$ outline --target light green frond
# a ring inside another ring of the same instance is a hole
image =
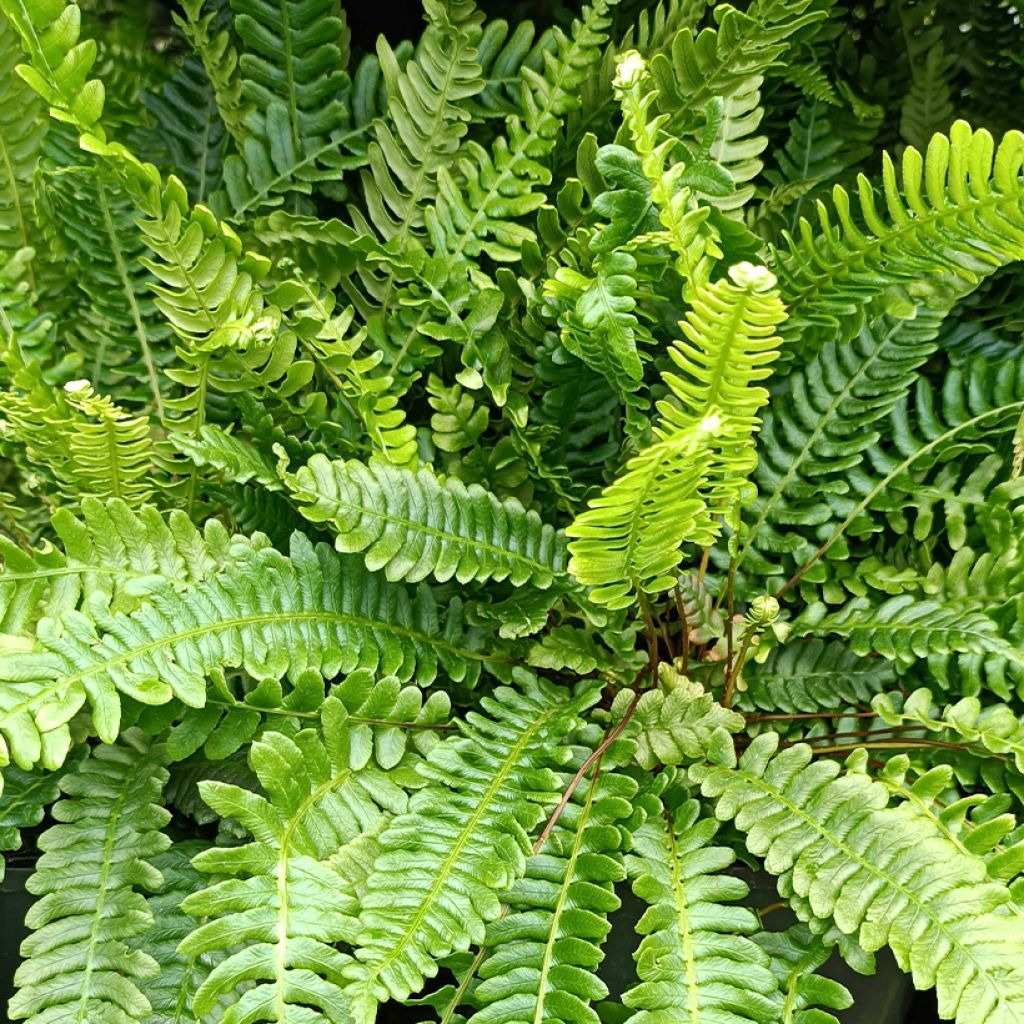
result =
[[[527,584],[547,588],[564,566],[564,546],[554,529],[514,499],[502,501],[474,483],[468,487],[453,477],[442,482],[429,468],[413,472],[377,462],[335,461],[315,455],[305,466],[283,478],[306,518],[315,523],[329,522],[337,532],[336,547],[346,553],[362,553],[368,570],[384,570],[388,580],[417,582],[430,576],[442,582],[453,578],[464,584],[474,580],[507,579],[516,586]]]
[[[964,1024],[1010,1024],[1024,1018],[1024,975],[1016,953],[1024,939],[1024,918],[1009,911],[1010,890],[989,880],[985,860],[960,849],[907,804],[890,808],[885,786],[856,771],[843,775],[835,762],[815,761],[807,745],[798,745],[775,754],[779,737],[770,733],[753,740],[736,768],[713,768],[701,773],[703,794],[716,799],[716,816],[733,821],[746,835],[747,847],[803,899],[818,918],[832,917],[843,932],[856,936],[861,946],[870,951],[889,944],[901,968],[912,972],[917,987],[937,987],[940,1015]]]
[[[404,998],[437,973],[437,960],[485,940],[485,926],[501,914],[501,895],[525,872],[530,845],[529,833],[557,797],[559,777],[552,769],[566,756],[560,745],[582,709],[597,697],[592,687],[574,699],[547,684],[528,681],[518,691],[504,686],[480,702],[484,713],[469,712],[462,727],[463,735],[436,745],[420,770],[429,784],[410,798],[409,812],[394,819],[380,836],[381,852],[361,903],[359,937],[348,990],[357,1024],[372,1020],[375,1004],[388,998]]]
[[[671,397],[658,403],[661,419],[654,428],[655,443],[628,462],[625,470],[566,531],[572,537],[570,570],[581,583],[597,586],[592,598],[617,608],[629,604],[634,591],[656,592],[671,588],[682,542],[709,544],[718,531],[713,515],[735,519],[747,487],[746,477],[757,463],[752,438],[759,422],[756,414],[767,399],[767,391],[755,383],[765,378],[777,353],[774,331],[785,313],[772,286],[774,279],[765,269],[741,264],[731,270],[731,278],[701,288],[682,326],[686,340],[675,342],[669,353],[680,372],[664,373]]]
[[[635,832],[634,849],[627,860],[635,894],[648,906],[636,929],[643,937],[635,956],[639,983],[626,992],[622,1002],[633,1011],[628,1024],[773,1024],[777,1019],[776,980],[769,969],[769,957],[748,937],[759,928],[754,911],[735,904],[747,894],[747,886],[740,878],[724,873],[736,858],[731,848],[711,845],[718,828],[715,820],[701,816],[697,801],[675,801],[666,807],[663,815],[653,815]]]
[[[852,1005],[853,999],[845,987],[837,981],[816,973],[833,951],[804,925],[799,924],[778,932],[762,931],[753,936],[753,941],[771,957],[771,969],[777,980],[783,1004],[778,1024],[838,1024],[837,1018],[824,1010],[844,1010]]]
[[[887,217],[880,211],[872,183],[862,175],[858,178],[856,203],[840,185],[831,193],[834,211],[819,201],[815,223],[802,218],[797,233],[779,254],[777,265],[782,296],[791,312],[783,337],[799,340],[800,350],[810,352],[827,339],[847,340],[859,330],[866,310],[888,287],[903,286],[913,303],[927,308],[934,294],[947,306],[949,294],[960,297],[1001,266],[1024,257],[1024,134],[1010,131],[997,145],[986,130],[973,131],[966,122],[956,121],[947,135],[933,135],[924,157],[910,146],[904,151],[899,172],[891,158],[884,157],[881,191]]]
[[[224,667],[240,667],[255,679],[296,679],[309,670],[326,677],[364,666],[424,682],[433,679],[441,666],[452,679],[474,680],[485,657],[474,650],[475,640],[462,636],[460,603],[455,599],[442,626],[433,597],[424,589],[412,598],[405,589],[368,574],[356,560],[342,559],[323,545],[315,549],[303,535],[295,534],[290,558],[271,548],[256,548],[240,539],[232,544],[229,564],[200,583],[179,591],[161,588],[138,611],[115,614],[86,605],[57,621],[42,619],[37,627],[35,650],[10,652],[0,656],[0,678],[9,681],[0,698],[0,728],[28,763],[40,756],[35,721],[54,742],[66,734],[66,723],[88,700],[94,726],[101,737],[116,737],[121,715],[121,693],[149,705],[165,703],[175,696],[191,708],[204,706],[209,675]]]
[[[52,808],[56,823],[38,839],[42,855],[26,888],[38,897],[25,918],[31,932],[21,945],[22,963],[15,975],[16,992],[9,1006],[10,1018],[40,1024],[61,1020],[111,1024],[147,1021],[151,1007],[140,986],[159,972],[159,964],[146,952],[128,947],[154,923],[142,890],[158,891],[163,879],[150,860],[171,844],[160,831],[171,816],[158,803],[167,775],[157,754],[149,752],[134,738],[113,746],[100,746],[60,779],[63,798]]]
[[[193,1004],[197,1016],[211,1012],[222,999],[229,1001],[228,1019],[275,1022],[300,1019],[313,1024],[345,1024],[350,1019],[342,974],[350,958],[333,947],[336,943],[353,941],[357,928],[355,894],[332,862],[363,834],[378,829],[387,813],[402,813],[407,796],[381,772],[367,764],[369,752],[354,745],[342,704],[330,698],[323,709],[323,737],[315,730],[305,730],[291,737],[270,731],[252,745],[249,757],[266,797],[226,783],[200,782],[202,797],[220,816],[235,818],[254,838],[234,848],[210,848],[193,859],[196,869],[215,876],[204,889],[186,897],[182,905],[187,914],[208,919],[184,938],[178,952],[189,957],[227,954],[198,987]]]

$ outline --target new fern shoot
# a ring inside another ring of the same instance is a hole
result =
[[[34,1024],[371,1024],[400,1018],[442,1024],[835,1024],[857,1020],[830,957],[870,974],[883,947],[957,1024],[1024,1024],[1024,33],[1018,10],[1003,0],[735,0],[596,0],[586,5],[518,4],[515,24],[468,0],[424,0],[418,38],[370,37],[337,0],[0,0],[0,848],[35,864],[9,1019]],[[751,868],[775,877],[779,900],[757,914],[747,891]],[[608,947],[635,950],[625,990],[609,989]],[[634,930],[609,942],[624,897],[644,907]]]

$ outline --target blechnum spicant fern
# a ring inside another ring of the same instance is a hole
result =
[[[337,0],[185,0],[178,4],[0,0],[0,847],[36,864],[9,1019],[41,1024],[362,1024],[399,1019],[480,1024],[825,1024],[862,1019],[832,970],[837,957],[868,973],[882,948],[958,1024],[1024,1023],[1024,339],[1019,262],[1024,256],[1023,27],[1010,3],[936,0],[532,3],[537,18],[511,25],[468,0],[424,0],[420,38],[367,34]],[[773,877],[779,897],[756,909],[750,869]]]

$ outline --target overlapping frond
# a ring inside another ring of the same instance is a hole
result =
[[[595,586],[594,599],[618,608],[629,602],[636,591],[658,592],[672,587],[682,542],[709,544],[716,534],[715,514],[735,521],[747,485],[746,476],[757,462],[752,437],[758,425],[757,412],[767,400],[767,391],[755,383],[769,375],[768,367],[777,354],[775,329],[785,316],[770,272],[746,264],[732,268],[731,277],[702,288],[683,326],[685,340],[675,343],[669,353],[680,371],[663,374],[671,396],[657,404],[662,420],[654,427],[655,443],[626,464],[626,472],[607,488],[570,527],[570,570],[580,582]]]
[[[204,706],[208,675],[224,667],[239,667],[255,679],[296,679],[308,670],[327,677],[363,666],[380,668],[383,673],[429,682],[442,666],[451,678],[473,681],[485,656],[477,652],[472,637],[463,637],[458,601],[453,602],[443,626],[433,597],[424,589],[416,595],[367,573],[358,561],[340,558],[324,545],[315,548],[302,534],[293,535],[291,557],[238,540],[231,545],[229,565],[198,584],[178,591],[162,587],[141,607],[129,613],[90,608],[65,612],[61,620],[40,619],[33,649],[0,655],[0,677],[7,681],[0,703],[0,730],[29,763],[39,756],[39,727],[56,742],[66,734],[66,722],[88,701],[97,733],[109,741],[116,737],[121,715],[121,693],[151,706],[177,698],[190,707]]]
[[[404,998],[437,972],[439,959],[485,940],[485,926],[501,914],[501,895],[525,872],[530,845],[528,834],[556,798],[559,777],[554,770],[567,755],[560,746],[580,711],[597,697],[592,687],[576,698],[527,677],[517,691],[504,686],[480,702],[484,713],[469,712],[461,727],[464,735],[436,745],[420,770],[428,784],[411,797],[408,812],[394,819],[380,835],[381,852],[360,903],[360,927],[348,990],[356,1022],[372,1020],[375,1004],[390,997]]]
[[[959,848],[928,821],[906,806],[889,807],[885,787],[859,772],[842,773],[835,762],[813,761],[811,749],[801,744],[775,754],[779,737],[770,733],[753,741],[736,768],[715,767],[703,772],[702,791],[716,800],[716,816],[733,821],[746,835],[747,846],[799,896],[806,898],[815,916],[828,917],[869,951],[888,944],[902,967],[912,973],[917,987],[937,987],[940,1014],[963,1024],[1002,1024],[1018,1020],[1024,1012],[1024,978],[1016,952],[1024,938],[1024,918],[1013,912],[1007,887],[989,879],[984,860]]]
[[[351,885],[335,864],[344,860],[346,848],[382,828],[386,813],[401,813],[407,797],[385,774],[367,764],[369,753],[364,744],[354,744],[342,704],[332,697],[323,705],[323,738],[314,730],[304,730],[291,737],[275,732],[266,733],[250,747],[250,761],[266,796],[224,782],[200,782],[202,797],[220,816],[234,818],[254,837],[236,848],[210,848],[194,857],[195,868],[214,877],[205,888],[184,898],[184,911],[205,919],[178,946],[182,956],[226,955],[198,987],[192,1004],[198,1017],[211,1012],[222,998],[229,1002],[228,1016],[255,1022],[291,1019],[342,1024],[350,1019],[344,988],[344,969],[350,958],[332,947],[341,941],[352,942],[357,932],[357,905]]]
[[[35,1024],[76,1019],[105,1024],[146,1021],[151,1007],[140,986],[161,970],[150,954],[130,945],[152,925],[153,919],[142,890],[155,891],[163,884],[160,872],[149,862],[171,843],[160,830],[171,817],[158,803],[166,774],[157,753],[146,751],[140,739],[134,738],[112,746],[99,747],[61,778],[62,798],[51,811],[57,822],[38,841],[43,853],[26,887],[38,897],[25,918],[32,932],[21,945],[24,960],[15,975],[16,992],[9,1006],[10,1018]]]

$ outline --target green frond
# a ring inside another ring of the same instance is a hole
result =
[[[0,578],[0,622],[7,636],[32,636],[39,618],[57,620],[88,602],[93,607],[107,607],[113,612],[133,612],[154,590],[170,586],[177,589],[198,583],[226,564],[230,560],[231,537],[216,520],[207,521],[201,533],[181,510],[173,510],[164,518],[153,506],[144,506],[136,513],[123,500],[84,498],[77,514],[64,507],[53,515],[52,528],[60,543],[25,552],[5,540],[0,548],[4,563]]]
[[[762,931],[753,936],[753,941],[771,957],[771,969],[777,981],[784,1005],[778,1024],[838,1024],[837,1018],[824,1010],[845,1010],[853,1004],[852,996],[840,982],[815,973],[825,962],[832,950],[804,925],[798,924],[780,932]]]
[[[196,921],[182,910],[183,899],[202,888],[203,878],[190,861],[208,847],[202,840],[183,840],[151,858],[151,863],[163,876],[163,887],[146,901],[154,924],[135,939],[134,946],[153,957],[160,967],[159,975],[145,980],[144,992],[151,1005],[150,1014],[144,1018],[145,1024],[210,1024],[222,1018],[209,1014],[199,1018],[193,1011],[193,1001],[196,991],[217,964],[219,958],[214,954],[188,956],[178,953],[178,946],[194,929]],[[222,1004],[216,1010],[220,1014],[227,1008]]]
[[[50,131],[53,146],[64,146],[70,167],[60,158],[58,166],[51,169],[48,161],[41,184],[56,251],[63,259],[78,259],[81,267],[73,280],[74,324],[69,333],[72,346],[80,352],[82,371],[96,388],[133,407],[149,406],[161,418],[164,413],[164,403],[170,382],[163,373],[171,359],[170,330],[153,297],[154,279],[142,264],[145,248],[134,220],[135,211],[126,193],[109,173],[93,159],[83,163],[72,133],[62,125]]]
[[[23,446],[27,459],[53,477],[53,505],[62,497],[64,505],[73,507],[84,498],[117,498],[140,504],[152,498],[151,479],[155,456],[148,417],[132,415],[104,395],[96,394],[86,380],[71,381],[60,391],[46,387],[35,365],[17,376],[14,383],[28,386],[26,392],[9,391],[0,393],[0,412],[10,439]]]
[[[225,160],[223,173],[226,198],[217,197],[213,208],[234,222],[257,211],[286,202],[295,205],[297,197],[317,191],[336,199],[344,198],[345,190],[340,181],[344,170],[363,163],[364,129],[350,124],[346,93],[350,85],[347,73],[348,31],[338,0],[234,0],[234,31],[242,46],[238,59],[241,99],[249,108],[244,124],[244,146]]]
[[[17,34],[5,20],[0,23],[0,88],[5,98],[0,118],[0,248],[6,256],[20,249],[40,247],[42,239],[35,217],[32,179],[38,164],[47,127],[41,103],[36,95],[16,73],[15,66],[20,62],[21,54]],[[29,284],[34,290],[37,285],[30,262],[27,267]]]
[[[791,315],[783,333],[786,339],[799,339],[800,351],[811,352],[827,339],[847,340],[861,328],[865,310],[889,288],[901,285],[907,297],[893,309],[910,304],[926,307],[935,298],[949,305],[949,296],[960,297],[1001,266],[1024,257],[1024,135],[1009,131],[996,146],[987,130],[973,131],[965,121],[956,121],[946,134],[933,135],[924,157],[910,146],[904,151],[899,172],[889,155],[884,157],[881,190],[887,217],[879,210],[872,183],[863,174],[858,178],[856,204],[840,185],[832,190],[832,208],[818,202],[815,223],[802,218],[797,232],[779,252],[777,262],[781,293]]]
[[[785,313],[772,286],[774,279],[763,269],[741,264],[731,269],[730,278],[701,288],[682,326],[686,340],[675,342],[669,353],[680,372],[663,374],[672,397],[657,403],[662,418],[654,429],[655,443],[628,462],[624,474],[608,487],[569,528],[570,571],[581,583],[596,586],[593,599],[617,608],[627,605],[635,591],[656,592],[671,588],[682,542],[709,544],[718,531],[711,517],[717,514],[735,520],[746,486],[745,476],[757,465],[752,436],[759,423],[757,413],[769,395],[754,383],[765,378],[777,353],[774,331]]]
[[[439,170],[456,155],[470,116],[465,103],[485,87],[475,53],[481,37],[481,17],[470,0],[443,3],[439,0],[428,0],[424,6],[429,21],[416,55],[403,69],[383,37],[376,48],[389,98],[388,117],[375,122],[375,140],[368,148],[369,171],[363,172],[363,188],[369,220],[385,242],[394,239],[400,242],[415,237],[423,227],[424,209],[437,192]]]
[[[713,754],[713,747],[731,747],[732,742],[728,734],[737,732],[745,725],[742,715],[721,706],[701,684],[690,681],[669,664],[661,663],[659,667],[658,687],[644,692],[637,703],[631,725],[631,732],[637,744],[636,761],[648,771],[659,764],[672,766],[701,760]],[[620,691],[612,712],[619,719],[632,698],[629,691]]]
[[[827,16],[827,10],[813,0],[755,0],[743,13],[726,4],[719,5],[716,12],[717,27],[700,30],[684,27],[675,35],[669,52],[656,54],[651,60],[651,72],[658,91],[659,108],[670,114],[673,131],[677,134],[703,121],[703,113],[714,96],[728,97],[744,87],[749,88],[750,81],[775,67],[793,41],[805,35]]]
[[[775,979],[769,968],[769,957],[748,937],[759,928],[754,911],[735,904],[747,894],[747,885],[738,877],[724,873],[736,857],[730,848],[712,845],[718,826],[713,819],[701,816],[697,801],[672,799],[661,814],[650,816],[634,835],[634,848],[627,861],[635,894],[648,906],[636,929],[643,937],[635,956],[639,983],[626,992],[622,1002],[633,1011],[628,1024],[774,1024],[778,1019]]]
[[[202,582],[179,591],[161,588],[138,611],[114,614],[87,604],[80,611],[67,611],[59,622],[43,618],[36,629],[36,649],[0,655],[0,678],[10,681],[0,697],[0,730],[29,763],[39,756],[37,725],[55,742],[66,733],[66,723],[88,699],[94,727],[102,739],[116,736],[121,716],[121,693],[147,704],[162,704],[175,697],[190,707],[204,706],[208,676],[225,667],[241,667],[254,679],[295,679],[310,670],[325,678],[363,666],[380,668],[383,673],[429,682],[442,666],[449,677],[473,682],[486,655],[476,653],[474,637],[462,637],[460,603],[454,599],[442,626],[434,599],[424,588],[413,598],[405,589],[368,574],[358,561],[340,558],[324,545],[315,548],[302,534],[293,535],[291,556],[235,540],[228,565]]]
[[[561,267],[545,283],[543,295],[557,307],[562,343],[567,351],[604,376],[615,389],[624,395],[639,389],[643,378],[643,366],[638,349],[638,341],[649,344],[654,340],[646,326],[641,325],[636,314],[638,285],[635,274],[637,264],[634,258],[625,252],[613,252],[597,263],[592,277],[569,267]]]
[[[872,707],[888,725],[919,725],[930,732],[952,736],[994,754],[1009,754],[1018,771],[1024,772],[1024,727],[1015,711],[1005,703],[982,704],[978,697],[967,697],[940,708],[935,706],[933,693],[925,688],[920,688],[904,698],[901,694],[885,693],[879,694],[872,699]]]
[[[213,424],[203,423],[196,434],[173,430],[168,432],[167,440],[175,451],[185,456],[197,466],[216,470],[226,482],[239,484],[254,482],[264,490],[277,491],[283,489],[271,461],[265,458],[259,450],[243,436],[233,433]]]
[[[1009,889],[989,880],[984,859],[960,849],[907,804],[889,808],[885,786],[858,772],[843,774],[833,761],[812,761],[811,748],[801,744],[775,754],[779,737],[768,733],[752,741],[736,768],[713,768],[701,773],[703,794],[716,800],[716,814],[720,820],[733,820],[746,835],[747,848],[802,899],[818,918],[832,917],[843,932],[856,936],[862,948],[871,951],[889,945],[901,967],[912,972],[916,987],[937,987],[940,1015],[964,1024],[1001,1024],[1019,1019],[1024,1010],[1024,977],[1016,952],[1024,938],[1024,919],[1011,909]]]
[[[246,135],[245,120],[249,107],[243,98],[238,56],[223,13],[225,8],[211,3],[211,11],[203,12],[204,0],[182,0],[181,7],[184,15],[172,14],[175,22],[191,46],[201,65],[215,104],[221,124],[238,149],[243,149]],[[205,197],[197,194],[197,201],[202,202]]]
[[[846,639],[856,654],[877,653],[904,668],[919,660],[928,659],[930,668],[942,683],[950,670],[945,657],[954,654],[962,669],[975,691],[981,678],[998,693],[1009,697],[1009,689],[1024,681],[1024,655],[1016,643],[1004,635],[997,622],[982,612],[971,612],[933,600],[906,594],[877,603],[868,598],[855,598],[838,610],[823,616],[821,605],[810,605],[795,627],[818,636],[836,635]]]
[[[471,140],[464,145],[453,168],[439,168],[436,220],[431,216],[430,231],[441,240],[444,252],[453,257],[462,256],[473,258],[484,252],[494,260],[505,262],[520,259],[524,243],[535,238],[534,231],[520,220],[544,204],[543,190],[552,180],[551,160],[565,115],[579,106],[579,91],[592,67],[599,63],[610,25],[610,10],[618,0],[597,0],[584,8],[567,33],[557,26],[546,32],[540,67],[524,64],[520,69],[519,100],[520,110],[507,118],[505,135],[498,136],[490,150]]]
[[[860,657],[842,642],[794,637],[785,644],[772,650],[763,664],[750,664],[744,671],[745,690],[740,695],[740,704],[769,711],[776,710],[783,713],[808,713],[868,702],[878,693],[892,686],[896,677],[896,669],[891,663],[879,659]]]
[[[292,737],[270,731],[251,745],[249,758],[266,796],[232,785],[213,781],[199,783],[203,798],[221,817],[233,817],[253,836],[252,840],[233,848],[213,847],[198,854],[193,863],[201,871],[215,876],[204,889],[185,897],[182,906],[187,913],[206,919],[180,943],[179,954],[189,957],[227,954],[198,987],[192,1005],[198,1016],[211,1012],[222,998],[229,1001],[228,1017],[253,1021],[300,1020],[343,1024],[350,1019],[347,999],[343,992],[345,967],[350,958],[332,947],[338,942],[352,942],[357,932],[357,904],[350,884],[335,866],[349,845],[379,828],[387,813],[402,813],[407,797],[386,775],[368,764],[369,749],[354,742],[341,702],[329,698],[323,709],[323,737],[315,730],[303,730]]]
[[[153,117],[169,151],[173,166],[187,188],[191,200],[196,203],[208,203],[220,185],[230,137],[218,112],[216,93],[198,56],[191,55],[185,58],[175,75],[163,84],[159,91],[147,94],[145,100],[147,109]],[[187,9],[192,5],[185,3],[182,8]]]
[[[527,860],[525,872],[502,897],[510,912],[488,925],[484,946],[492,951],[481,962],[477,973],[481,982],[472,989],[475,1012],[468,1017],[469,1024],[511,1024],[531,1020],[549,1020],[575,1024],[596,1024],[598,1018],[592,1004],[607,996],[607,987],[595,974],[603,956],[602,944],[611,927],[608,918],[621,904],[612,886],[626,877],[621,855],[638,785],[625,774],[595,771],[569,802],[544,846]]]
[[[598,696],[589,686],[576,698],[527,676],[518,691],[504,686],[480,701],[484,713],[468,712],[461,727],[463,735],[435,745],[420,770],[428,784],[410,798],[409,812],[393,819],[380,836],[381,851],[361,902],[355,964],[350,967],[348,992],[357,1024],[373,1019],[375,1004],[388,998],[404,998],[437,972],[437,960],[485,940],[485,926],[501,914],[500,894],[525,872],[530,848],[529,833],[556,800],[560,778],[553,770],[566,756],[560,745],[581,711]]]
[[[460,584],[476,580],[507,579],[513,584],[548,587],[564,567],[564,546],[554,529],[514,499],[502,501],[474,483],[467,487],[454,477],[442,481],[426,467],[414,473],[378,462],[334,461],[316,455],[304,466],[283,476],[286,484],[301,507],[302,514],[313,523],[329,522],[337,532],[336,547],[344,553],[362,553],[368,570],[384,570],[388,580],[417,582],[430,576],[442,582],[455,578]]]
[[[9,764],[4,766],[0,784],[0,852],[5,854],[19,850],[21,846],[20,829],[27,828],[40,824],[47,809],[58,799],[61,771],[29,772]],[[0,881],[3,881],[6,859],[0,856]],[[63,770],[68,770],[73,762],[68,762]]]
[[[22,962],[15,975],[16,992],[9,1005],[10,1018],[35,1024],[74,1019],[106,1024],[147,1021],[151,1007],[140,986],[159,972],[159,964],[146,952],[129,946],[152,926],[153,918],[141,890],[156,891],[162,886],[162,875],[149,861],[171,843],[160,831],[171,816],[158,803],[167,774],[158,757],[133,737],[113,746],[98,746],[60,780],[63,797],[51,810],[57,822],[38,839],[42,854],[26,888],[39,898],[27,912],[26,923],[32,932],[21,945]]]
[[[850,492],[849,473],[863,462],[863,454],[891,430],[886,417],[917,380],[917,371],[936,348],[932,339],[905,329],[900,321],[887,320],[865,329],[846,344],[826,343],[807,365],[794,370],[779,382],[780,399],[766,413],[758,444],[758,462],[754,475],[759,494],[746,518],[750,521],[740,547],[739,563],[751,556],[750,564],[762,572],[772,555],[791,552],[800,561],[811,555],[817,543],[795,527],[815,527],[834,518],[833,495],[844,496]]]

